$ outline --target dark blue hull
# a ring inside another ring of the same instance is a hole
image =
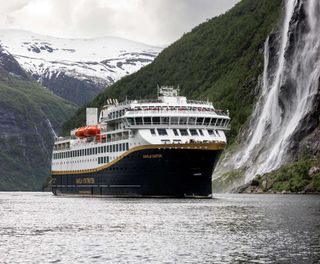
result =
[[[210,197],[212,192],[212,187],[211,176],[215,165],[223,149],[186,149],[164,148],[155,148],[153,149],[142,149],[128,154],[110,166],[94,172],[59,174],[53,174],[52,193],[57,194],[104,195],[102,196],[129,197]]]

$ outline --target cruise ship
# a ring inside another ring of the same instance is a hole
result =
[[[56,195],[63,194],[114,197],[212,197],[212,184],[211,177],[216,163],[226,144],[225,131],[230,130],[230,119],[228,111],[216,110],[211,102],[190,100],[183,96],[179,96],[179,89],[166,86],[157,89],[158,99],[142,100],[126,100],[120,103],[115,99],[108,99],[98,115],[98,108],[86,108],[86,126],[71,130],[70,136],[57,138],[54,144],[52,159],[52,192]]]

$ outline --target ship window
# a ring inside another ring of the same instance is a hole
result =
[[[179,136],[177,129],[173,129],[174,134],[175,136]]]
[[[153,124],[160,124],[160,117],[152,117],[152,120]]]
[[[176,144],[180,144],[181,142],[181,140],[173,140],[173,143]]]
[[[129,148],[129,144],[127,142],[126,144],[126,150],[130,149]]]
[[[161,117],[161,124],[169,124],[169,117]]]
[[[208,130],[208,134],[211,135],[215,135],[213,130]]]
[[[179,120],[179,117],[171,117],[171,124],[178,124]]]
[[[134,119],[132,118],[127,118],[127,120],[129,124],[130,125],[134,125]]]
[[[115,145],[112,145],[112,152],[115,152]]]
[[[105,157],[107,158],[107,164],[109,161],[109,156]]]
[[[188,136],[189,135],[187,129],[180,129],[180,132],[181,136]]]
[[[107,149],[106,151],[106,146],[103,146],[103,153],[106,153]]]
[[[203,123],[204,118],[200,117],[198,117],[196,123],[198,125],[202,125]]]
[[[228,121],[227,119],[224,119],[223,125],[221,126],[226,126]]]
[[[166,129],[157,129],[158,133],[160,136],[165,135],[167,135],[167,133]]]
[[[195,117],[189,117],[188,124],[191,125],[195,125],[196,119]]]
[[[200,129],[198,130],[201,136],[204,136],[203,131]]]
[[[180,117],[179,124],[182,125],[187,124],[187,117]]]
[[[170,144],[170,140],[162,140],[160,141],[164,144]]]
[[[150,129],[150,131],[152,135],[156,135],[155,130],[156,129]]]
[[[215,130],[216,133],[219,138],[221,136],[219,131],[217,130]]]
[[[198,136],[197,130],[195,129],[190,129],[190,134],[193,136]]]
[[[151,124],[151,117],[144,117],[144,124],[146,125],[147,123],[147,125]]]
[[[142,125],[142,117],[136,117],[135,119],[136,125]]]
[[[116,144],[116,152],[118,152],[119,151],[118,144]]]
[[[204,126],[205,124],[206,126],[210,124],[210,120],[212,119],[209,118],[205,118],[204,122]]]
[[[214,118],[211,120],[211,124],[209,125],[214,126],[217,120],[218,119]]]

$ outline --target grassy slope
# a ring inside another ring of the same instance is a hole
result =
[[[277,24],[281,8],[281,0],[243,0],[227,13],[212,19],[198,26],[167,48],[157,57],[153,63],[143,68],[136,73],[122,79],[97,96],[89,105],[101,107],[108,97],[121,99],[130,98],[155,98],[157,84],[180,85],[182,94],[195,99],[207,99],[212,100],[217,108],[229,109],[232,117],[232,130],[229,136],[230,142],[234,141],[239,129],[251,112],[255,97],[254,91],[258,81],[258,77],[263,71],[263,57],[262,50],[264,42],[267,36]],[[64,132],[84,124],[85,114],[84,106],[69,121],[64,124]]]
[[[45,121],[48,117],[54,128],[58,129],[65,120],[70,117],[75,110],[75,106],[49,92],[39,85],[32,81],[24,80],[11,76],[1,71],[0,78],[0,107],[13,114],[16,124],[8,123],[8,129],[14,129],[4,137],[4,132],[0,138],[0,190],[40,190],[44,180],[49,174],[49,164],[51,152],[50,147],[54,141]],[[28,131],[37,131],[41,138],[33,134],[28,134]],[[14,132],[15,127],[19,127],[23,132]]]
[[[283,166],[279,169],[261,176],[257,176],[255,179],[260,189],[265,192],[279,192],[283,191],[290,192],[320,192],[320,157],[304,157],[298,161],[287,164]],[[311,171],[312,168],[316,169],[313,174]]]

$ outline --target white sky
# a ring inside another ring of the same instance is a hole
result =
[[[232,7],[232,6],[240,0],[0,0],[0,29],[21,29],[30,31],[41,34],[70,38],[86,38],[102,36],[115,36],[155,45],[162,45],[170,43],[181,37],[184,32],[188,32],[195,26],[209,18],[219,15]]]

